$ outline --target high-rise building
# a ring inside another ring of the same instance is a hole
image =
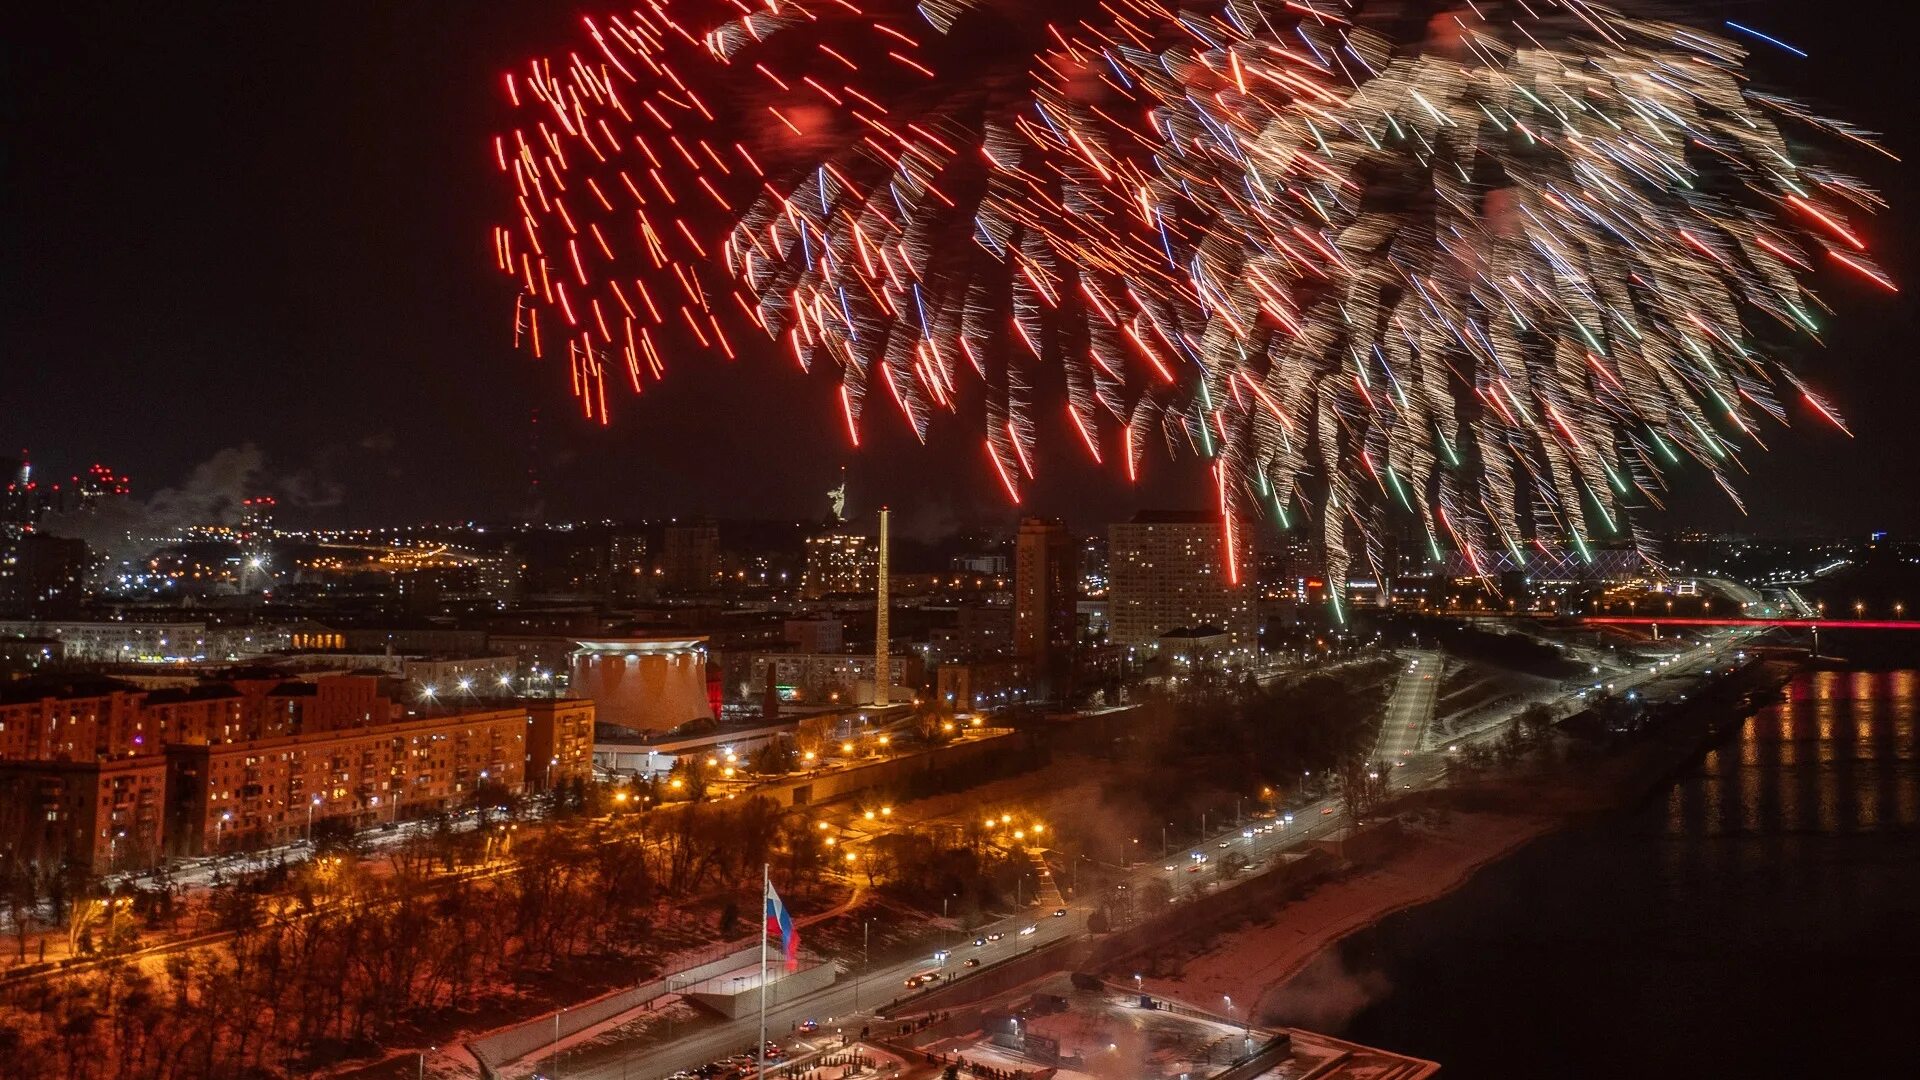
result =
[[[550,598],[598,598],[607,594],[609,582],[609,547],[602,538],[586,532],[567,529],[538,529],[527,533],[519,546],[525,560],[524,591],[529,597]]]
[[[1153,648],[1162,634],[1178,629],[1218,628],[1228,635],[1231,649],[1250,658],[1258,647],[1252,543],[1243,532],[1235,536],[1235,561],[1227,561],[1225,524],[1211,513],[1142,512],[1130,522],[1109,527],[1110,641],[1135,648]]]
[[[876,576],[876,608],[874,704],[882,708],[889,704],[892,679],[890,618],[889,509],[884,506],[878,512],[878,562]]]
[[[653,583],[649,577],[648,548],[645,535],[637,533],[617,533],[610,538],[608,565],[613,594],[617,599],[628,600],[648,598],[653,592]]]
[[[703,592],[712,589],[719,572],[719,529],[711,521],[669,524],[665,529],[661,565],[662,587],[681,592]]]
[[[805,543],[805,568],[802,581],[802,596],[806,599],[819,599],[827,596],[865,594],[875,589],[878,562],[876,548],[868,537],[846,533],[808,537]]]
[[[1075,607],[1077,596],[1077,556],[1068,532],[1060,521],[1029,518],[1021,521],[1016,541],[1014,601],[1014,652],[1019,658],[1033,662],[1042,672],[1050,669],[1056,661],[1069,657],[1075,637]]]
[[[844,625],[838,618],[812,618],[808,619],[788,619],[783,622],[783,640],[799,652],[821,654],[841,652],[843,645]]]
[[[20,457],[0,456],[0,532],[23,527],[33,522],[31,468],[23,450]]]
[[[245,550],[257,553],[274,535],[273,519],[277,504],[272,496],[262,496],[243,500],[241,521],[237,537]]]
[[[90,563],[88,546],[82,539],[36,533],[13,536],[0,535],[0,614],[54,617],[69,615],[78,610],[84,598],[85,584]]]

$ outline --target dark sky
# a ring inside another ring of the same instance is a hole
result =
[[[853,470],[855,510],[888,500],[921,530],[1009,516],[980,446],[976,416],[949,418],[926,449],[876,408],[862,452],[845,451],[830,376],[803,377],[782,357],[674,357],[667,382],[617,404],[611,429],[582,422],[566,393],[564,368],[536,363],[510,349],[511,290],[492,270],[488,232],[502,206],[489,140],[503,120],[497,78],[529,55],[568,41],[577,14],[603,6],[516,0],[315,0],[311,2],[39,3],[11,16],[1,78],[0,445],[63,475],[97,459],[131,475],[141,493],[177,483],[218,450],[250,443],[309,500],[305,519],[367,523],[513,514],[526,504],[530,411],[540,409],[539,458],[550,514],[623,516],[700,511],[737,516],[819,514],[840,466]],[[1920,427],[1913,414],[1920,336],[1908,300],[1829,277],[1821,290],[1837,310],[1824,350],[1810,351],[1801,365],[1849,413],[1856,440],[1806,422],[1772,433],[1742,487],[1758,528],[1920,529]],[[1883,133],[1897,154],[1915,150],[1913,35],[1896,3],[1821,4],[1740,2],[1681,6],[1762,26],[1814,53],[1812,60],[1762,56],[1764,82]],[[1145,492],[1087,464],[1067,432],[1042,430],[1049,444],[1028,507],[1092,525],[1145,505],[1204,504],[1195,466],[1155,463]],[[1920,209],[1911,172],[1864,154],[1841,162],[1883,188],[1894,209],[1864,226],[1884,266],[1916,288]],[[1718,491],[1687,488],[1676,511],[1651,525],[1737,522]]]

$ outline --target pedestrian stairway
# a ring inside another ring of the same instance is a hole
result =
[[[1034,867],[1037,884],[1035,892],[1036,901],[1046,909],[1051,910],[1065,906],[1065,900],[1056,883],[1052,872],[1046,861],[1044,851],[1040,849],[1028,849],[1027,854]]]

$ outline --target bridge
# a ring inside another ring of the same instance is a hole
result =
[[[1578,621],[1585,625],[1618,625],[1684,627],[1749,627],[1758,628],[1905,631],[1920,631],[1920,620],[1907,620],[1820,618],[1772,618],[1631,615],[1627,616],[1581,616]]]

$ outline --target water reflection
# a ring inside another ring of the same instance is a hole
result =
[[[1913,918],[1920,879],[1920,672],[1807,672],[1649,804],[1553,835],[1488,868],[1446,899],[1403,913],[1349,940],[1334,966],[1394,990],[1361,1011],[1345,1035],[1441,1061],[1449,1074],[1504,1080],[1616,1080],[1623,1076],[1678,1080],[1720,1076],[1911,1075],[1911,1020],[1920,1010],[1920,919]]]
[[[1667,832],[1671,838],[1699,842],[1727,836],[1757,836],[1811,832],[1828,834],[1913,829],[1920,821],[1920,772],[1915,771],[1916,717],[1920,712],[1920,671],[1904,670],[1889,672],[1810,671],[1790,683],[1783,698],[1747,719],[1735,741],[1706,752],[1694,778],[1668,793]]]

